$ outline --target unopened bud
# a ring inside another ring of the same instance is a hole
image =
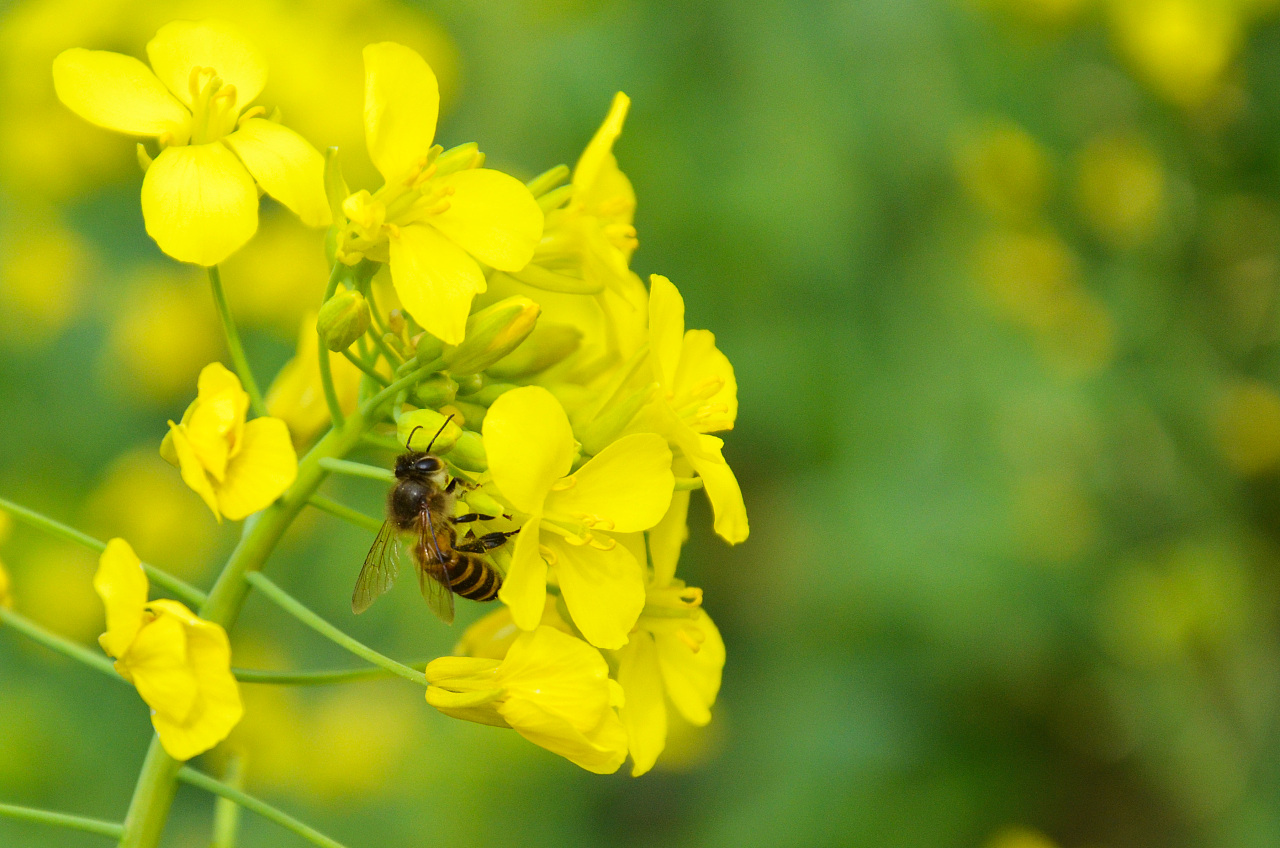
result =
[[[486,383],[484,377],[478,373],[459,376],[457,380],[458,390],[458,395],[463,396],[471,396],[483,389]]]
[[[458,384],[447,375],[443,374],[435,374],[419,383],[412,393],[414,401],[424,407],[439,407],[454,400],[458,391]]]
[[[419,409],[401,416],[397,424],[397,435],[400,441],[408,450],[427,451],[429,446],[431,452],[437,454],[448,453],[463,432],[456,418],[452,418],[430,409]]]
[[[440,357],[444,349],[444,345],[442,341],[428,332],[423,332],[417,339],[415,347],[415,358],[420,365],[425,365],[434,361]]]
[[[512,296],[474,314],[467,320],[466,335],[461,344],[444,352],[445,366],[456,376],[477,373],[514,351],[533,331],[540,313],[540,306],[530,299],[522,296]]]
[[[321,339],[329,350],[339,352],[346,349],[369,329],[371,318],[370,310],[367,300],[357,291],[341,291],[324,303],[319,312],[317,320],[317,329]]]
[[[449,452],[448,460],[461,469],[476,472],[482,472],[488,469],[487,459],[481,435],[470,430],[464,430],[454,444]]]
[[[566,324],[539,324],[525,342],[508,355],[487,368],[487,373],[499,379],[512,379],[539,373],[557,364],[577,351],[584,335],[580,329]]]

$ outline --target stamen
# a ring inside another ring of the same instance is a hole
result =
[[[547,546],[539,544],[539,553],[549,566],[556,566],[558,559],[553,550]]]
[[[570,476],[559,479],[551,485],[551,491],[565,491],[575,486],[577,481],[576,476]]]
[[[694,653],[698,653],[702,645],[705,640],[705,636],[701,630],[693,631],[683,628],[677,630],[677,637]]]
[[[601,551],[610,551],[617,547],[617,540],[610,537],[600,537],[593,534],[588,534],[587,541],[590,546]]]

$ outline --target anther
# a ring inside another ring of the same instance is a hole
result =
[[[705,636],[700,630],[692,631],[688,629],[682,628],[676,631],[678,637],[692,652],[696,653],[700,651],[702,645],[705,640]]]
[[[549,566],[555,566],[557,562],[557,558],[555,554],[548,546],[539,544],[539,553]]]

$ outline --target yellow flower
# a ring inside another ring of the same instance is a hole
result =
[[[416,52],[399,44],[385,42],[365,47],[365,123],[368,152],[386,184],[373,194],[364,189],[349,196],[342,206],[348,220],[339,238],[339,257],[352,265],[364,257],[389,263],[393,282],[404,308],[429,332],[450,345],[462,342],[473,296],[486,289],[486,279],[480,263],[504,271],[518,271],[527,264],[542,233],[544,215],[528,189],[516,179],[495,170],[480,168],[483,158],[471,145],[441,155],[441,148],[433,145],[439,104],[438,85],[433,71]]]
[[[262,417],[246,422],[249,400],[236,376],[218,362],[205,366],[198,379],[198,398],[189,405],[180,424],[168,421],[170,430],[161,447],[161,455],[180,469],[185,483],[198,493],[220,521],[224,517],[239,520],[271,504],[294,482],[297,461],[286,424],[278,418]]]
[[[10,591],[10,579],[7,571],[0,562],[0,608],[11,609],[13,605],[12,598]]]
[[[622,692],[617,683],[609,678],[608,666],[598,651],[580,640],[550,627],[540,627],[517,638],[503,659],[448,657],[436,659],[426,667],[427,702],[451,717],[502,727],[511,727],[528,740],[567,759],[585,769],[600,774],[616,772],[627,754],[627,735],[614,709],[622,702]]]
[[[459,656],[488,658],[500,660],[504,658],[515,641],[523,632],[515,623],[509,607],[502,607],[479,619],[467,628],[452,652]],[[563,620],[558,611],[557,597],[547,594],[539,627],[550,627],[573,636],[573,628]]]
[[[664,439],[652,433],[635,434],[615,441],[570,476],[576,446],[567,416],[557,399],[543,387],[531,386],[507,391],[492,404],[482,426],[484,445],[493,482],[523,521],[499,597],[510,607],[515,623],[526,631],[537,626],[543,612],[549,567],[559,584],[569,614],[587,641],[604,648],[621,648],[644,604],[643,563],[610,533],[630,534],[654,526],[668,509],[674,485],[670,451]]]
[[[689,492],[676,492],[667,515],[650,532],[650,553],[655,567],[646,588],[646,604],[628,643],[615,653],[619,681],[627,697],[619,713],[627,730],[634,777],[646,773],[653,765],[667,742],[668,700],[687,721],[700,727],[710,722],[710,709],[719,691],[726,647],[717,628],[701,606],[702,592],[674,578],[676,562],[686,531]]]
[[[1201,104],[1218,91],[1242,40],[1239,10],[1231,3],[1197,0],[1114,0],[1110,4],[1113,34],[1120,50],[1128,56],[1138,72],[1157,93],[1175,104],[1190,108]]]
[[[745,541],[750,531],[739,483],[722,455],[723,440],[706,434],[733,428],[737,413],[736,380],[731,363],[715,345],[714,335],[708,330],[685,330],[683,299],[674,285],[664,276],[651,275],[649,309],[649,354],[653,381],[659,385],[655,398],[628,428],[633,432],[659,432],[682,452],[703,482],[714,512],[714,530],[733,545]]]
[[[74,112],[97,126],[129,134],[156,138],[162,150],[147,168],[142,187],[142,208],[147,231],[165,253],[179,260],[208,266],[217,264],[248,241],[258,226],[258,186],[313,226],[326,226],[331,218],[323,189],[323,158],[304,138],[272,121],[260,117],[261,107],[244,111],[266,84],[267,68],[260,54],[226,23],[210,20],[200,22],[176,21],[163,26],[146,46],[151,69],[135,58],[116,53],[75,48],[62,52],[53,62],[53,78],[58,97]]]
[[[318,336],[316,330],[316,314],[313,310],[303,318],[299,335],[296,355],[284,365],[270,386],[265,399],[268,411],[274,417],[284,421],[298,448],[309,443],[324,428],[330,424],[330,414],[321,383],[318,358]],[[331,372],[340,407],[348,414],[355,409],[362,372],[343,356],[330,353]]]
[[[564,198],[564,204],[547,212],[543,236],[528,266],[511,274],[517,279],[534,286],[560,292],[598,292],[611,285],[620,285],[629,276],[629,261],[638,244],[633,224],[636,202],[634,190],[629,180],[618,167],[612,148],[621,131],[631,101],[626,95],[618,91],[605,120],[585,149],[574,169],[570,186],[549,193],[549,197]]]
[[[139,559],[125,540],[114,538],[103,553],[93,583],[106,608],[107,631],[98,638],[105,652],[116,659],[115,669],[134,686],[152,711],[152,723],[164,748],[175,759],[186,760],[212,748],[227,736],[244,714],[237,684],[231,673],[229,640],[222,626],[200,619],[181,603],[169,600],[147,601],[149,585]]]

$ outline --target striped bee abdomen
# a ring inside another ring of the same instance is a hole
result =
[[[449,588],[455,593],[465,598],[477,601],[489,601],[495,599],[503,581],[497,570],[481,559],[461,554],[457,554],[450,572]]]

